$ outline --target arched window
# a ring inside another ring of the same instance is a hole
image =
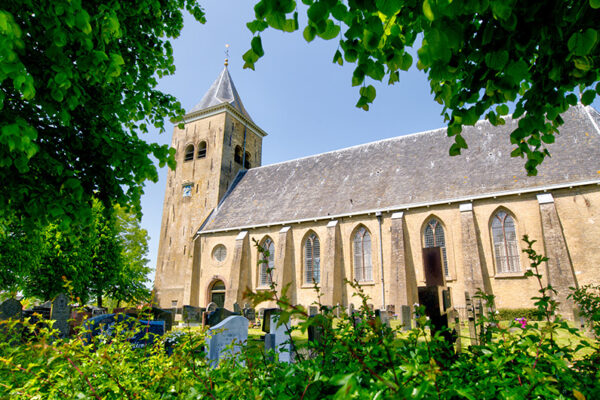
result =
[[[249,152],[245,152],[244,168],[249,169],[251,168],[250,162],[250,158],[251,156]]]
[[[354,265],[354,279],[359,282],[366,281],[372,281],[372,270],[371,247],[371,237],[367,229],[362,225],[356,232],[353,239]]]
[[[520,262],[520,253],[518,244],[514,219],[505,211],[500,210],[493,215],[491,224],[497,272],[500,273],[513,273],[521,271]]]
[[[261,246],[268,252],[268,257],[265,259],[263,254],[261,252],[261,261],[259,271],[259,286],[269,286],[272,282],[272,277],[274,266],[274,254],[275,250],[273,241],[269,238],[266,238],[263,242]],[[268,269],[272,272],[270,273],[266,270]],[[266,262],[262,261],[265,260]]]
[[[237,163],[241,165],[242,163],[243,151],[242,149],[239,145],[235,147],[234,160]]]
[[[189,161],[193,160],[194,156],[194,146],[192,143],[185,148],[184,159],[184,161]]]
[[[304,261],[305,277],[305,283],[309,284],[318,283],[320,282],[320,245],[319,240],[317,234],[311,233],[307,238],[305,242],[305,257]]]
[[[424,248],[437,247],[441,248],[443,263],[444,272],[446,276],[449,276],[449,272],[447,258],[444,230],[440,222],[436,218],[431,218],[427,223],[424,232]]]
[[[197,157],[198,159],[206,157],[207,148],[207,144],[206,141],[201,141],[203,142],[200,142],[198,149]]]

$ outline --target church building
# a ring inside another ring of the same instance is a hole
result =
[[[557,291],[563,314],[572,318],[573,306],[567,297],[570,287],[600,283],[600,113],[588,106],[576,105],[563,114],[564,124],[537,176],[525,176],[523,159],[511,157],[510,135],[519,122],[507,117],[505,125],[495,127],[486,120],[462,129],[469,148],[456,158],[447,155],[452,139],[447,136],[445,128],[393,138],[266,166],[261,165],[262,140],[268,135],[249,117],[226,66],[202,99],[184,118],[185,128],[174,128],[172,147],[176,149],[177,169],[168,171],[155,281],[156,296],[161,307],[205,306],[212,301],[231,310],[235,302],[243,306],[246,287],[256,291],[268,289],[271,278],[264,269],[271,267],[278,290],[290,283],[289,295],[294,303],[309,306],[318,298],[313,286],[318,283],[324,304],[347,306],[360,303],[344,280],[356,281],[376,308],[399,310],[400,306],[416,304],[418,287],[424,285],[424,255],[429,247],[438,247],[446,282],[457,308],[465,306],[465,291],[473,295],[478,288],[495,295],[497,308],[531,308],[539,287],[536,279],[524,276],[530,265],[521,239],[524,234],[537,241],[533,248],[549,258],[541,272]],[[260,255],[253,243],[255,239],[271,252],[268,263],[258,263]]]

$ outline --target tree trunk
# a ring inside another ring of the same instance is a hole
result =
[[[102,306],[102,296],[100,293],[97,297],[97,305],[100,309]]]

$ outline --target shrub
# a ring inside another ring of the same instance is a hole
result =
[[[556,305],[551,287],[543,287],[537,267],[546,260],[531,249],[532,241],[527,240],[532,269],[528,276],[540,282],[539,295],[534,298],[537,314],[543,320],[528,323],[524,328],[512,320],[507,328],[496,324],[497,315],[491,313],[477,322],[486,329],[485,341],[455,354],[452,344],[443,339],[445,332],[430,333],[430,325],[421,306],[417,308],[418,327],[401,336],[379,321],[367,305],[369,301],[358,284],[347,282],[353,286],[362,305],[352,317],[344,313],[338,318],[335,310],[316,302],[321,312],[310,319],[305,308],[291,303],[285,287],[279,295],[273,284],[272,290],[248,295],[254,302],[276,301],[281,309],[280,322],[297,321],[295,329],[305,330],[315,325],[322,331],[322,341],[297,344],[294,364],[279,363],[275,355],[253,346],[236,358],[223,360],[217,368],[210,367],[205,357],[203,329],[175,333],[142,349],[133,348],[129,342],[130,328],[116,329],[110,341],[97,338],[88,346],[82,340],[85,331],[68,340],[57,340],[55,331],[47,327],[34,328],[28,321],[3,323],[0,337],[0,398],[15,399],[338,399],[567,399],[600,399],[600,354],[598,341],[588,340],[577,330],[555,316]],[[556,338],[559,331],[565,330],[578,338],[579,346],[562,345]],[[27,342],[20,341],[24,330],[34,338]],[[587,355],[577,358],[575,352],[587,347]],[[597,303],[589,302],[591,314],[597,312]],[[492,296],[480,295],[491,306]],[[163,341],[173,350],[168,356]]]
[[[513,321],[519,318],[524,318],[529,321],[534,321],[539,319],[536,308],[517,308],[513,309],[501,308],[497,310],[498,312],[497,316],[498,320],[503,321]]]

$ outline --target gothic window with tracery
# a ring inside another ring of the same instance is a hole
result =
[[[440,247],[442,255],[444,272],[446,276],[449,276],[445,238],[444,230],[440,222],[435,218],[431,218],[427,223],[424,233],[424,248],[436,247]]]
[[[354,279],[359,282],[369,282],[373,280],[372,275],[371,241],[371,236],[368,230],[362,225],[356,232],[353,239],[354,267]]]
[[[307,284],[320,283],[320,246],[319,239],[317,235],[312,232],[307,238],[305,242],[305,256],[304,260],[305,278],[305,283]]]
[[[515,221],[507,212],[500,210],[493,215],[491,225],[497,272],[500,273],[517,273],[521,271],[520,260],[520,254],[516,231]]]
[[[261,246],[268,252],[268,256],[265,260],[265,255],[261,253],[261,261],[260,265],[259,280],[259,286],[263,287],[268,286],[272,283],[272,276],[274,268],[274,254],[275,250],[273,241],[269,238],[266,238],[263,242]],[[269,274],[268,269],[272,272]]]

